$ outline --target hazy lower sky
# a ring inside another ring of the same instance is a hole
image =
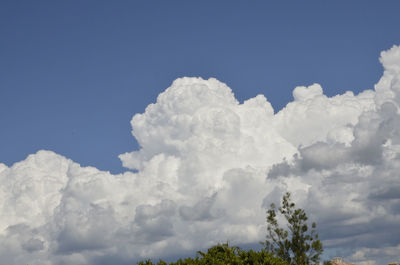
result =
[[[266,237],[265,210],[271,202],[277,203],[286,191],[290,191],[295,201],[317,224],[325,249],[324,259],[340,256],[359,265],[377,265],[400,259],[400,114],[400,36],[399,1],[43,1],[6,1],[0,1],[0,189],[0,260],[10,265],[33,263],[53,265],[131,264],[139,259],[192,255],[198,250],[226,241],[239,245],[254,245]]]

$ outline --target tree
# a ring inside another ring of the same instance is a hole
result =
[[[169,265],[288,265],[285,261],[264,250],[257,251],[251,250],[244,250],[238,247],[232,247],[227,244],[219,244],[212,247],[207,250],[207,252],[198,251],[197,253],[198,255],[194,258],[190,258],[180,259],[175,262],[170,262]],[[153,263],[149,260],[143,262],[139,262],[138,265],[165,265],[168,264],[164,261],[160,260],[157,264]]]
[[[266,250],[271,252],[280,257],[288,263],[294,265],[318,264],[323,250],[322,244],[318,237],[316,230],[316,224],[313,222],[311,226],[311,232],[308,231],[307,216],[303,209],[295,209],[295,203],[291,202],[289,191],[283,196],[281,208],[279,206],[279,213],[283,215],[287,222],[287,226],[288,230],[280,227],[277,220],[277,216],[275,204],[272,203],[269,210],[267,210],[267,238],[264,244]]]

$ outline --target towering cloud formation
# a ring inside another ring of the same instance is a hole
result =
[[[140,150],[120,155],[123,165],[138,171],[115,175],[89,167],[84,168],[72,161],[49,151],[41,151],[10,167],[0,164],[0,260],[7,264],[125,264],[139,259],[191,253],[195,250],[228,240],[233,244],[256,243],[265,237],[265,209],[272,202],[278,202],[284,191],[291,191],[296,202],[307,210],[317,222],[326,247],[358,262],[371,263],[385,256],[399,260],[400,234],[400,156],[400,48],[396,46],[380,55],[385,70],[383,76],[374,89],[355,95],[351,92],[328,98],[318,84],[307,87],[296,87],[293,92],[294,101],[275,114],[265,96],[259,95],[240,104],[229,87],[215,79],[183,78],[177,80],[140,114],[135,114],[131,122],[133,135],[140,145]]]

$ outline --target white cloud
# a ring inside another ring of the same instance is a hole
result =
[[[270,103],[261,94],[240,104],[235,98],[230,88],[215,79],[183,78],[177,80],[140,114],[136,114],[132,119],[132,133],[140,145],[140,150],[120,155],[123,165],[139,171],[115,175],[89,167],[85,168],[66,158],[49,151],[41,151],[10,167],[0,164],[0,259],[8,264],[38,263],[44,264],[124,264],[139,259],[188,253],[227,240],[235,244],[254,243],[265,238],[265,208],[272,202],[277,202],[286,190],[292,191],[295,200],[317,221],[326,247],[342,248],[347,258],[370,264],[386,255],[398,247],[400,235],[400,190],[398,173],[400,169],[400,118],[398,113],[400,85],[400,48],[395,46],[391,50],[383,52],[381,58],[385,71],[374,91],[368,90],[355,96],[352,92],[327,98],[319,84],[295,88],[293,92],[294,101],[275,115]]]
[[[365,91],[356,96],[351,92],[329,98],[322,93],[322,89],[317,83],[308,87],[296,87],[293,92],[293,96],[295,101],[288,103],[286,107],[276,114],[274,118],[275,126],[281,136],[297,147],[301,145],[306,146],[319,141],[341,142],[348,145],[353,139],[351,128],[358,120],[358,118],[363,111],[374,110],[374,92],[370,90]]]

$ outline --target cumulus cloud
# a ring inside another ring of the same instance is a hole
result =
[[[259,95],[241,103],[236,100],[231,88],[215,79],[187,78],[176,79],[142,114],[135,114],[131,121],[133,135],[140,145],[140,149],[120,155],[123,166],[137,171],[115,175],[90,167],[82,167],[77,163],[50,151],[40,151],[9,167],[0,163],[0,259],[8,264],[38,263],[44,264],[128,264],[144,258],[183,255],[219,242],[238,244],[255,243],[265,238],[265,209],[272,202],[278,202],[285,191],[291,191],[296,202],[316,220],[325,246],[354,261],[370,264],[386,257],[400,260],[398,254],[400,223],[400,190],[398,173],[400,169],[400,46],[381,53],[381,61],[385,69],[382,77],[373,90],[367,90],[357,95],[350,92],[328,98],[320,85],[296,87],[293,92],[294,100],[276,114],[265,96]]]
[[[379,254],[367,254],[374,259],[369,260],[365,253],[383,253],[383,247],[392,249],[399,244],[400,232],[400,192],[399,188],[400,144],[399,138],[400,126],[398,86],[400,56],[399,47],[394,47],[390,50],[382,53],[381,61],[385,69],[384,75],[376,86],[376,90],[374,98],[374,108],[362,112],[356,123],[350,126],[353,137],[352,141],[346,144],[339,141],[323,141],[314,143],[308,146],[299,148],[299,153],[290,160],[274,165],[267,175],[272,179],[288,179],[299,178],[303,182],[308,183],[310,188],[304,200],[304,205],[308,205],[314,215],[322,225],[323,236],[326,240],[326,246],[341,247],[347,246],[355,253],[349,257],[357,262],[375,262],[379,259]],[[395,259],[400,259],[398,252],[380,256]]]

